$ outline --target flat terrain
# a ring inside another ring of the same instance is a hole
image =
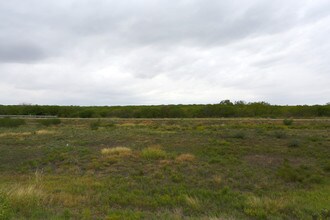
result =
[[[156,119],[61,119],[61,124],[53,125],[41,122],[48,119],[26,119],[26,124],[16,127],[0,127],[0,219],[313,219],[329,219],[330,212],[330,120],[323,119],[313,120],[295,120],[283,123],[283,120],[259,119]]]

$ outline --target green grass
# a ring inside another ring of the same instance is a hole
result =
[[[164,159],[167,155],[165,151],[163,150],[158,146],[153,146],[152,147],[144,148],[141,152],[142,159],[143,158],[150,160],[157,159]]]
[[[330,153],[329,120],[303,120],[295,119],[293,124],[289,126],[283,124],[283,120],[197,119],[156,119],[102,119],[98,120],[80,119],[61,119],[61,126],[41,126],[40,122],[45,119],[27,119],[25,124],[15,127],[0,127],[0,219],[312,219],[313,216],[323,220],[328,213],[330,201],[330,168],[329,159]],[[96,129],[90,124],[97,123]]]
[[[0,127],[8,127],[6,128],[14,127],[18,127],[25,124],[25,120],[21,119],[4,118],[0,118]]]
[[[57,118],[51,118],[53,119],[48,119],[38,120],[38,122],[42,125],[46,126],[57,125],[61,124],[61,120]]]

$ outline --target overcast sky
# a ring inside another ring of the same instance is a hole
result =
[[[274,104],[324,104],[330,101],[330,0],[280,0],[276,1],[254,0],[123,0],[22,0],[1,0],[0,5],[0,104],[17,104],[21,103],[71,105],[110,105],[202,103],[217,103],[224,99],[252,101],[264,101]]]

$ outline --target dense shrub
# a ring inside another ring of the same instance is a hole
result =
[[[90,110],[83,110],[85,111],[81,111],[79,114],[79,117],[84,118],[90,118],[94,115],[94,111]]]
[[[3,118],[0,118],[0,127],[17,127],[21,125],[24,125],[25,124],[25,120],[21,119],[4,118]]]
[[[217,104],[195,105],[169,105],[147,106],[53,106],[31,105],[0,105],[0,115],[50,115],[62,117],[79,117],[83,118],[102,117],[136,118],[199,118],[222,117],[261,117],[284,118],[294,117],[299,118],[324,117],[330,117],[330,105],[296,106],[285,106],[271,105],[265,102],[260,102],[246,103],[242,101],[234,102],[225,99]],[[289,119],[285,120],[290,123]]]

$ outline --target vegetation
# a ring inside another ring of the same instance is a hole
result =
[[[51,119],[47,119],[39,120],[38,122],[43,125],[46,126],[57,125],[61,124],[61,120],[57,118],[53,118]]]
[[[142,150],[141,154],[142,158],[151,160],[154,159],[164,159],[166,156],[167,155],[165,151],[163,150],[158,146],[151,146],[153,147],[149,147]]]
[[[46,119],[25,119],[26,123],[16,127],[0,127],[0,219],[169,219],[327,219],[330,215],[330,154],[329,119],[294,119],[294,123],[289,126],[283,124],[283,119],[109,119],[62,119],[59,126],[44,126],[39,124]],[[97,122],[97,130],[90,127],[92,122]]]
[[[289,126],[293,124],[293,120],[291,119],[284,119],[283,122],[283,124]]]
[[[98,129],[101,125],[101,123],[99,119],[98,121],[94,121],[90,123],[90,128],[93,130],[98,130]]]
[[[25,124],[25,121],[22,119],[18,119],[4,118],[0,118],[0,127],[18,127]]]
[[[105,155],[123,155],[127,154],[126,155],[131,153],[131,149],[126,147],[115,147],[113,148],[103,148],[101,151],[102,154]]]
[[[0,105],[0,115],[52,115],[61,117],[76,118],[103,118],[107,117],[126,118],[208,118],[231,117],[258,117],[281,118],[292,118],[290,117],[301,118],[330,117],[330,104],[309,106],[305,105],[301,106],[285,106],[271,105],[265,102],[246,103],[242,101],[238,101],[234,103],[228,100],[224,100],[217,104],[199,105],[170,105],[148,106],[101,106],[97,107],[67,106],[51,106],[29,105],[14,105],[10,106]],[[286,119],[284,123],[292,123],[291,119]]]

